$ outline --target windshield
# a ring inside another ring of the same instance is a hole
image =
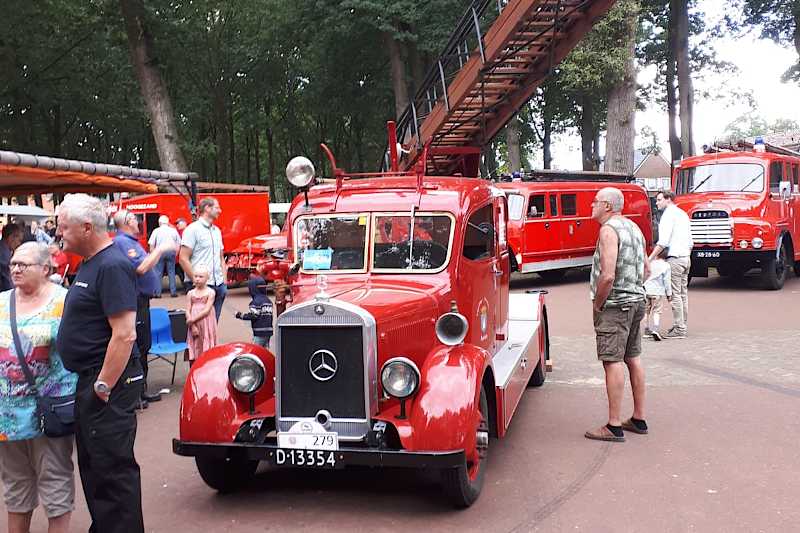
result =
[[[676,193],[681,194],[708,192],[761,192],[764,188],[764,169],[760,164],[737,163],[719,163],[682,169],[679,173],[676,185]]]
[[[410,270],[431,272],[441,270],[448,261],[452,229],[452,217],[446,214],[414,213],[412,230],[412,216],[407,212],[403,213],[386,213],[376,214],[374,220],[374,238],[373,271],[406,271]]]
[[[295,239],[296,255],[304,271],[366,271],[367,214],[349,214],[345,215],[302,217],[297,220],[295,227]]]

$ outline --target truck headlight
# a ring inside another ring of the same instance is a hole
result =
[[[752,239],[752,247],[756,249],[758,249],[762,248],[763,244],[763,239],[759,238],[760,237],[756,237]]]
[[[253,355],[245,354],[236,357],[231,363],[228,370],[228,378],[233,387],[238,391],[245,394],[253,394],[263,385],[265,378],[265,368],[261,360]]]
[[[746,240],[741,240],[739,243],[740,248],[744,249],[748,247],[748,241]]]
[[[381,380],[384,391],[390,396],[401,400],[409,397],[415,393],[419,387],[420,379],[420,373],[416,365],[410,359],[403,357],[396,357],[387,361],[383,366],[381,372]]]

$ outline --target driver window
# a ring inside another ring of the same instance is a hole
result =
[[[469,219],[466,228],[463,255],[466,259],[477,260],[488,258],[494,256],[494,244],[495,240],[493,218],[493,206],[490,204],[475,212]]]
[[[529,200],[528,213],[528,218],[541,218],[545,216],[545,199],[544,195],[532,195]]]

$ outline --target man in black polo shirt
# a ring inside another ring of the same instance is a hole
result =
[[[64,249],[82,256],[84,260],[67,295],[57,340],[57,347],[66,368],[79,374],[76,397],[76,446],[81,479],[92,522],[90,532],[143,532],[140,471],[134,456],[136,425],[135,407],[142,393],[143,374],[135,344],[135,321],[137,305],[137,288],[134,268],[107,235],[105,211],[100,201],[85,194],[68,194],[58,209],[58,234],[62,237]]]

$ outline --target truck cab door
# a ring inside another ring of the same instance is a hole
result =
[[[555,193],[547,194],[543,193],[530,193],[524,227],[524,238],[523,263],[521,267],[521,272],[534,271],[537,263],[557,259],[561,245],[561,237],[559,233],[557,199]]]
[[[494,350],[497,292],[502,285],[502,268],[498,262],[495,200],[470,213],[464,228],[464,242],[459,270],[458,291],[459,310],[467,319],[470,325],[466,341],[490,351]]]
[[[501,345],[507,340],[509,286],[511,269],[510,264],[510,253],[507,240],[508,208],[506,197],[495,197],[495,245],[497,252],[492,272],[496,280],[496,288],[494,296],[495,322],[495,345]]]
[[[593,254],[595,243],[592,238],[591,217],[587,216],[586,209],[579,207],[579,199],[585,199],[587,195],[582,192],[560,193],[561,220],[560,225],[562,258],[575,258]]]

